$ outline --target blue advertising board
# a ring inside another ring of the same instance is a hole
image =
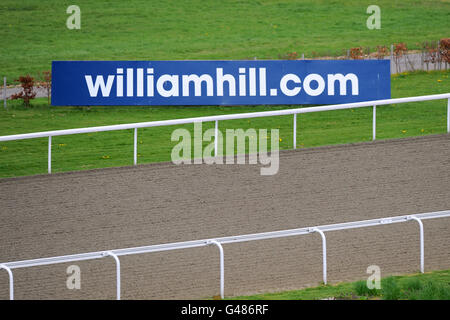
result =
[[[52,106],[113,105],[258,105],[281,104],[333,104],[385,99],[390,98],[390,60],[261,60],[259,61],[52,61]]]

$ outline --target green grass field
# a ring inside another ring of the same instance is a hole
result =
[[[19,101],[10,101],[8,111],[0,108],[0,135],[6,135],[53,130],[192,117],[212,115],[294,108],[299,106],[239,106],[221,107],[215,106],[135,107],[49,107],[45,98],[34,100],[31,108],[24,108]],[[52,141],[52,170],[55,172],[132,165],[133,161],[133,130],[107,132],[54,137]],[[305,114],[298,117],[297,148],[303,148],[324,145],[368,141],[372,140],[372,108],[354,109]],[[377,138],[382,139],[435,134],[446,132],[446,117],[447,103],[443,100],[385,106],[377,108]],[[0,142],[0,177],[8,177],[47,173],[47,138],[34,139],[5,142]],[[450,92],[449,70],[439,72],[420,72],[412,74],[392,76],[392,98],[443,93]],[[138,129],[138,163],[170,161],[171,150],[178,142],[171,142],[171,134],[174,129],[183,127],[192,130],[192,125]],[[272,128],[280,130],[280,149],[289,149],[293,147],[292,130],[293,120],[292,116],[273,117],[224,121],[220,122],[220,129],[233,128]],[[213,128],[213,123],[204,123],[203,129]]]
[[[341,283],[334,285],[327,285],[299,290],[264,294],[249,296],[243,296],[232,298],[239,300],[311,300],[331,298],[346,300],[364,300],[373,299],[396,300],[450,300],[450,270],[429,272],[422,274],[414,274],[402,276],[393,276],[381,279],[381,289],[367,289],[366,281],[362,281],[347,283]]]
[[[307,57],[329,55],[342,55],[350,47],[388,45],[392,43],[404,42],[411,48],[424,41],[436,41],[450,34],[450,4],[448,0],[405,0],[399,1],[379,0],[375,3],[381,8],[381,30],[369,30],[366,26],[367,15],[366,10],[374,1],[349,0],[345,1],[317,0],[244,0],[225,1],[203,0],[178,1],[132,0],[91,1],[85,0],[75,1],[81,10],[81,30],[70,30],[66,28],[67,8],[74,1],[62,0],[2,0],[0,4],[0,40],[0,76],[6,75],[9,82],[21,75],[50,69],[52,60],[157,60],[192,59],[277,59],[289,52],[305,53]]]
[[[28,74],[35,76],[40,72],[50,69],[52,60],[163,60],[278,59],[293,51],[310,57],[343,55],[351,47],[372,47],[403,42],[411,49],[416,49],[425,41],[436,41],[450,36],[450,0],[363,1],[359,0],[223,0],[158,1],[150,0],[69,1],[65,0],[1,0],[0,5],[0,77],[6,76],[10,85],[18,76]],[[0,136],[42,131],[214,115],[286,109],[300,106],[209,106],[49,107],[46,97],[33,100],[31,108],[25,108],[20,101],[8,101],[8,110],[0,109]],[[366,291],[363,282],[345,283],[301,290],[241,297],[235,299],[318,299],[332,297],[343,299],[449,299],[450,270],[416,275],[385,278],[382,291]],[[52,172],[58,172],[133,165],[133,130],[96,133],[54,137],[52,147]],[[298,116],[297,147],[304,148],[325,145],[368,141],[372,140],[372,108],[355,109],[306,114]],[[447,101],[434,101],[377,107],[377,140],[446,133]],[[0,142],[0,178],[47,173],[47,137],[20,141]],[[402,73],[391,78],[392,98],[434,94],[450,92],[449,71]],[[138,135],[138,164],[170,161],[171,150],[177,142],[171,142],[171,134],[176,127],[192,130],[192,125],[140,129]],[[233,128],[280,129],[280,150],[293,148],[292,116],[223,121],[219,129]],[[66,26],[66,7],[76,3],[81,9],[81,30],[69,30]],[[381,30],[368,30],[366,8],[373,3],[381,7]],[[212,128],[214,123],[203,123],[203,130]]]
[[[81,0],[76,3],[81,9],[81,30],[66,29],[66,8],[73,3],[69,1],[3,0],[0,5],[0,20],[3,26],[0,30],[0,72],[8,77],[8,82],[21,75],[50,69],[52,60],[148,60],[193,59],[274,59],[293,51],[308,55],[337,55],[351,47],[385,45],[397,42],[406,42],[410,48],[421,42],[435,40],[449,35],[450,2],[446,1],[394,1],[380,0],[382,26],[380,30],[369,30],[366,26],[368,1],[267,0],[255,1],[150,1],[144,0],[116,1],[94,1]],[[17,101],[11,101],[8,111],[0,110],[0,135],[168,119],[291,108],[297,106],[245,106],[223,107],[212,106],[140,107],[49,107],[44,99],[35,99],[32,109],[26,109]],[[57,137],[53,138],[53,172],[131,165],[133,158],[133,132],[131,130]],[[297,144],[299,148],[371,140],[371,108],[360,109],[302,115],[298,120]],[[377,109],[378,139],[412,136],[445,132],[445,101],[434,101],[398,106],[387,106]],[[0,143],[0,177],[7,177],[45,173],[47,166],[47,139],[34,139]],[[392,97],[400,97],[449,92],[448,71],[395,76],[392,80]],[[138,151],[138,163],[170,161],[170,151],[176,143],[169,139],[174,126],[139,130]],[[220,123],[221,128],[280,128],[280,149],[292,149],[292,116],[228,121]],[[204,123],[204,129],[212,128],[213,123]],[[191,125],[179,126],[191,129]]]

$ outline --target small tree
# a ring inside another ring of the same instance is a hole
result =
[[[440,50],[440,54],[442,58],[445,62],[450,63],[450,38],[443,38],[445,39],[441,39],[440,42],[439,48]]]
[[[34,78],[29,75],[25,75],[27,76],[20,76],[19,79],[14,80],[20,82],[21,88],[22,86],[22,91],[18,93],[11,96],[10,99],[23,99],[24,105],[27,107],[31,106],[30,105],[30,100],[35,98],[36,94],[34,90],[35,85],[34,80]]]
[[[351,48],[349,54],[351,59],[359,60],[363,59],[364,54],[363,51],[362,47],[354,47],[356,48]]]
[[[389,55],[389,51],[387,47],[385,46],[377,46],[377,50],[376,55],[377,59],[384,59],[385,56]]]
[[[399,73],[401,72],[400,61],[403,55],[407,53],[408,49],[407,50],[407,45],[404,43],[396,43],[398,44],[394,44],[394,48],[393,53],[394,60],[396,65],[397,73]]]

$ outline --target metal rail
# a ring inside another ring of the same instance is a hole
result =
[[[424,272],[424,257],[423,234],[423,227],[422,220],[450,217],[450,210],[411,215],[407,215],[375,219],[318,226],[252,234],[214,238],[208,239],[171,243],[119,249],[94,252],[27,260],[0,263],[0,269],[4,269],[8,271],[10,278],[10,299],[13,300],[13,277],[12,270],[14,269],[80,261],[98,259],[108,256],[113,256],[116,262],[117,282],[117,299],[120,299],[120,263],[118,256],[184,249],[215,245],[219,248],[220,258],[220,292],[222,299],[224,296],[224,262],[223,245],[228,244],[260,240],[303,235],[319,232],[322,238],[323,262],[323,279],[325,284],[327,283],[326,244],[325,232],[376,226],[413,221],[418,221],[420,228],[420,235],[421,261],[420,259],[421,272]]]
[[[327,254],[326,237],[323,231],[318,228],[314,228],[310,231],[312,232],[316,232],[320,234],[322,241],[322,248],[323,266],[323,282],[326,286],[327,282]]]
[[[435,100],[448,99],[447,112],[447,132],[450,132],[450,93],[441,94],[391,99],[377,100],[353,103],[301,108],[259,112],[223,115],[158,121],[136,123],[93,127],[50,131],[2,136],[0,136],[0,141],[8,141],[48,137],[48,173],[51,173],[51,137],[57,136],[119,130],[134,129],[134,164],[137,165],[137,128],[143,128],[186,124],[200,122],[215,122],[215,155],[217,155],[218,125],[218,121],[241,119],[276,116],[289,115],[294,115],[293,143],[294,149],[296,148],[297,124],[297,114],[316,112],[339,110],[373,106],[373,140],[376,140],[376,106]]]
[[[121,276],[120,265],[120,261],[117,255],[114,253],[110,251],[106,251],[108,252],[104,252],[103,255],[105,257],[110,256],[114,258],[116,265],[116,298],[117,300],[121,300]]]

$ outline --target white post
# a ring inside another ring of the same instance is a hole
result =
[[[138,164],[137,163],[137,128],[135,128],[134,131],[134,165]]]
[[[421,273],[424,273],[424,234],[423,225],[422,221],[418,218],[414,216],[411,216],[410,218],[418,222],[420,231],[420,267]]]
[[[447,133],[450,133],[450,98],[448,99],[447,114]]]
[[[121,280],[120,265],[120,261],[117,255],[110,251],[109,251],[102,254],[106,257],[111,255],[114,259],[116,263],[116,294],[117,300],[121,300]]]
[[[220,295],[223,300],[224,298],[224,254],[222,245],[217,241],[216,240],[212,240],[207,243],[211,245],[215,245],[219,248],[220,260]]]
[[[215,146],[214,153],[215,157],[217,157],[218,153],[218,137],[219,139],[218,130],[218,120],[216,120],[215,123],[215,137],[214,144],[215,142],[214,148]]]
[[[325,235],[322,230],[318,229],[319,228],[315,228],[310,232],[316,232],[320,234],[322,239],[323,258],[323,281],[326,286],[327,283],[327,256],[326,243],[326,239]]]
[[[376,107],[374,104],[373,109],[373,140],[376,140]]]
[[[0,269],[5,269],[8,273],[9,277],[9,281],[10,293],[9,291],[10,300],[14,300],[14,291],[13,276],[12,272],[10,268],[4,265],[0,265]]]
[[[7,103],[6,99],[7,101],[6,92],[6,77],[4,77],[4,85],[3,92],[4,104],[4,108],[7,109]]]
[[[52,138],[53,137],[49,136],[48,141],[48,172],[50,175],[51,171],[51,159],[52,155],[51,154]]]
[[[293,149],[296,149],[296,143],[297,127],[297,114],[294,114],[293,127]]]

